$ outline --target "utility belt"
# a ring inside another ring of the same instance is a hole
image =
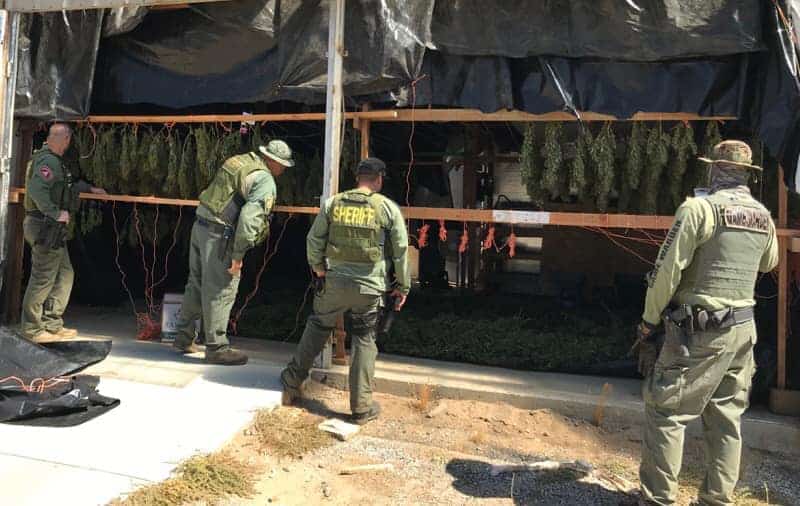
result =
[[[697,307],[693,307],[687,304],[677,306],[673,306],[667,309],[662,316],[666,325],[673,325],[677,328],[680,339],[679,351],[685,357],[689,357],[689,340],[697,331],[722,330],[754,320],[754,307],[738,308],[724,308],[720,310],[710,311]]]
[[[232,247],[232,242],[234,235],[234,230],[232,226],[210,221],[199,216],[196,216],[196,223],[200,226],[206,228],[213,233],[221,235],[222,239],[218,253],[218,258],[222,261],[224,261],[230,248]]]
[[[57,221],[45,215],[40,210],[27,210],[25,215],[39,221],[38,232],[34,240],[34,244],[38,246],[42,246],[48,249],[55,250],[63,248],[67,242],[68,234],[68,230],[66,224]]]

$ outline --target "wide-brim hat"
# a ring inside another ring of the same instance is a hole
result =
[[[749,146],[745,142],[739,141],[727,140],[721,142],[714,146],[712,153],[711,158],[703,157],[698,157],[698,160],[711,164],[718,163],[722,163],[747,169],[762,171],[762,167],[752,164],[752,152]]]
[[[292,157],[292,153],[291,149],[286,142],[279,140],[272,140],[265,146],[259,146],[260,153],[286,167],[293,167],[295,163]]]

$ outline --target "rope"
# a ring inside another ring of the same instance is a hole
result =
[[[412,96],[411,107],[411,128],[408,143],[410,158],[406,176],[406,205],[410,207],[410,196],[411,174],[415,158],[413,146],[413,140],[415,132],[415,116],[416,94],[416,84],[427,76],[424,74],[411,82],[411,92]]]
[[[115,236],[115,263],[120,275],[122,285],[128,295],[134,315],[137,315],[135,303],[131,292],[126,282],[127,276],[121,266],[119,259],[119,247],[120,239],[118,225],[116,215],[116,204],[115,200],[112,204],[112,213],[113,228]]]
[[[234,335],[238,335],[238,323],[242,314],[250,302],[260,289],[260,280],[268,264],[277,252],[289,222],[293,218],[293,214],[289,214],[271,251],[267,244],[264,254],[263,261],[256,277],[253,289],[248,294],[234,316],[230,319],[229,324]]]

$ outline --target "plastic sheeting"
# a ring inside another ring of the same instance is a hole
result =
[[[65,377],[79,372],[89,366],[105,359],[111,348],[111,341],[74,341],[50,344],[44,347],[21,338],[3,327],[0,331],[0,416],[0,422],[17,422],[27,424],[58,426],[76,425],[98,416],[119,404],[119,400],[106,397],[97,393],[98,379],[90,376]]]
[[[580,58],[594,57],[619,60],[652,61],[700,56],[715,56],[754,51],[761,49],[761,0],[694,1],[668,0],[623,0],[613,1],[579,0],[459,0],[436,2],[432,23],[431,47],[448,53],[461,55],[522,57],[540,55]]]
[[[42,14],[23,15],[20,30],[19,61],[16,96],[16,115],[44,119],[81,117],[88,113],[96,61],[102,26],[103,11],[76,11]]]

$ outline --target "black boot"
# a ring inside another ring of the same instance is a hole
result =
[[[225,345],[224,346],[206,347],[205,358],[205,362],[210,364],[225,365],[245,365],[248,361],[248,356],[242,352],[235,350],[229,346]]]

